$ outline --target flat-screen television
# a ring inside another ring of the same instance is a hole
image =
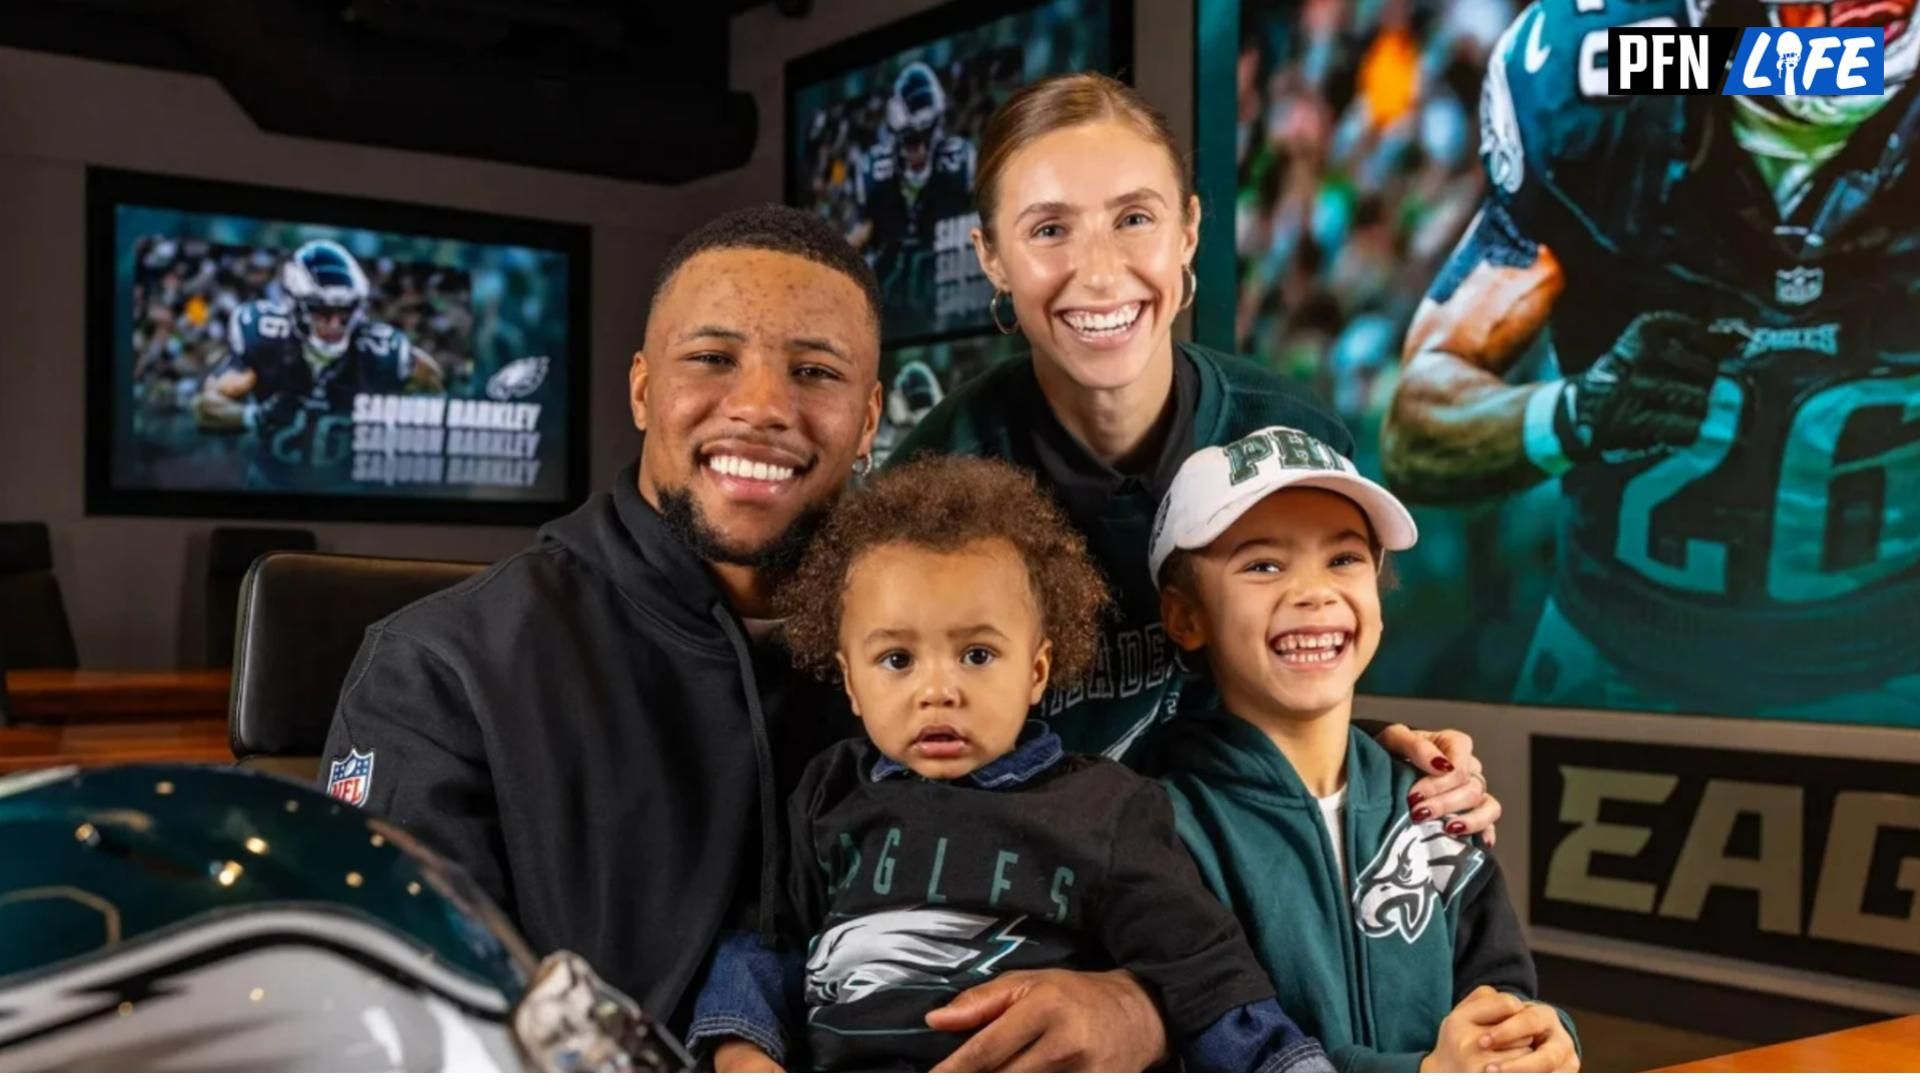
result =
[[[1050,75],[1093,70],[1125,78],[1130,58],[1132,0],[959,0],[790,62],[786,71],[786,188],[789,204],[812,208],[839,226],[875,269],[884,293],[883,336],[889,348],[991,332],[991,287],[980,270],[968,235],[978,222],[972,197],[977,151],[986,120],[1017,88]]]
[[[88,513],[470,523],[536,523],[572,507],[584,496],[590,235],[585,227],[351,198],[95,168],[88,173],[88,327],[87,507]]]

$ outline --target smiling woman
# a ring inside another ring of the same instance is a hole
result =
[[[1155,509],[1180,464],[1198,447],[1229,443],[1250,431],[1277,423],[1304,430],[1349,454],[1352,439],[1338,420],[1304,390],[1264,367],[1175,340],[1173,324],[1199,287],[1192,270],[1202,212],[1187,165],[1162,117],[1131,88],[1100,74],[1082,73],[1041,81],[1012,96],[989,122],[982,137],[977,189],[981,224],[973,236],[977,257],[996,290],[994,313],[1003,331],[1024,333],[1033,356],[1000,365],[951,395],[923,420],[890,460],[904,461],[920,452],[952,452],[1010,459],[1037,470],[1045,490],[1060,500],[1117,594],[1114,616],[1105,623],[1091,672],[1074,685],[1056,685],[1038,709],[1072,749],[1126,759],[1148,730],[1171,717],[1187,688],[1161,624],[1157,591],[1147,572],[1148,537]]]

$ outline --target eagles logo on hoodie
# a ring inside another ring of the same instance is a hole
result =
[[[1380,938],[1397,933],[1409,944],[1419,940],[1437,911],[1456,898],[1485,862],[1484,851],[1445,833],[1442,820],[1413,823],[1403,814],[1390,831],[1386,842],[1354,882],[1353,907],[1356,925],[1366,936]]]

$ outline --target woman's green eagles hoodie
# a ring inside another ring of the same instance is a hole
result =
[[[1286,758],[1261,730],[1223,711],[1183,717],[1163,730],[1155,757],[1175,803],[1179,829],[1209,885],[1239,919],[1277,988],[1280,1004],[1344,1071],[1417,1071],[1453,1006],[1482,983],[1531,1001],[1537,993],[1536,973],[1496,861],[1472,840],[1448,836],[1439,821],[1411,822],[1406,795],[1420,775],[1356,730],[1348,734],[1345,839],[1350,881],[1342,881],[1319,805]]]

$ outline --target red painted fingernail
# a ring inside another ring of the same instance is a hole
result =
[[[1452,772],[1455,766],[1447,759],[1443,757],[1436,757],[1432,762],[1432,767],[1442,773]]]
[[[1466,833],[1466,827],[1463,822],[1456,821],[1448,823],[1445,827],[1445,832],[1452,835],[1460,835]]]
[[[1431,818],[1433,813],[1430,808],[1422,807],[1414,809],[1411,816],[1413,821],[1418,822],[1423,822]]]
[[[1410,793],[1407,797],[1407,801],[1410,808],[1417,806],[1422,797],[1416,793]]]

